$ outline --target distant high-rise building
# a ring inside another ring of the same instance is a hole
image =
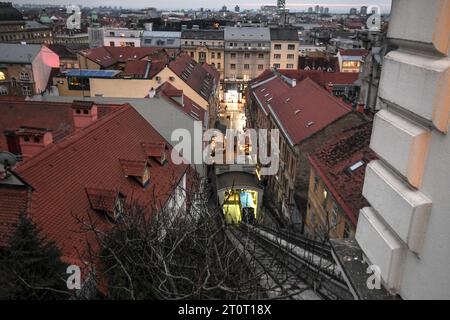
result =
[[[308,13],[312,13],[313,11],[313,7],[309,7],[308,9]]]
[[[360,14],[365,16],[366,14],[367,16],[368,11],[368,7],[366,6],[362,6],[360,10]]]
[[[320,7],[319,5],[316,5],[315,10],[316,13],[319,13]]]
[[[327,6],[324,10],[325,15],[326,14],[329,14],[329,9]]]
[[[284,0],[277,0],[277,4],[278,10],[280,13],[285,12],[286,6],[286,1]]]
[[[226,12],[227,10],[227,6],[225,5],[224,4],[221,11]]]
[[[355,8],[351,8],[350,11],[350,15],[356,15],[357,13],[357,9]]]
[[[319,13],[323,14],[324,12],[324,8],[322,5],[319,9]]]
[[[235,7],[235,12],[238,13],[240,12],[240,8],[237,4]]]

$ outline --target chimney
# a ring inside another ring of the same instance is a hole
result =
[[[156,90],[152,87],[149,91],[148,97],[151,99],[155,97],[156,93]]]
[[[53,134],[49,129],[41,128],[25,127],[21,127],[15,132],[18,137],[23,159],[25,160],[35,155],[44,149],[53,142]]]
[[[296,87],[297,83],[297,80],[295,79],[291,79],[291,85],[292,87]]]
[[[98,110],[96,105],[91,101],[74,101],[72,105],[73,114],[75,129],[77,130],[85,127],[95,122],[98,118]]]

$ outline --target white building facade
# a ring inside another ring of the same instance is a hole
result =
[[[450,107],[450,0],[393,0],[388,38],[400,48],[386,55],[380,82],[378,105],[382,109],[375,117],[371,147],[379,156],[381,160],[370,163],[367,169],[363,193],[372,207],[361,210],[356,235],[356,240],[370,263],[379,267],[383,284],[390,291],[398,294],[404,299],[450,299],[450,277],[448,269],[450,262],[450,139],[449,131]]]

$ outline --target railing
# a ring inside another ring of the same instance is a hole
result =
[[[300,279],[311,285],[324,299],[351,299],[353,298],[343,277],[331,254],[331,246],[322,243],[300,237],[293,238],[291,234],[286,238],[287,234],[283,232],[273,233],[265,231],[260,227],[255,227],[242,224],[243,233],[250,237],[272,256],[277,259],[293,272],[298,275]]]

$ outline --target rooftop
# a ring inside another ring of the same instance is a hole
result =
[[[348,130],[339,135],[336,139],[328,144],[319,151],[312,155],[309,159],[316,172],[322,179],[340,206],[345,212],[352,223],[356,226],[359,212],[363,208],[369,205],[362,194],[366,165],[377,158],[375,154],[369,147],[372,130],[372,123],[368,122],[360,126]]]
[[[186,39],[205,40],[224,40],[224,31],[222,30],[183,30],[181,36],[182,39]]]
[[[28,44],[26,45],[20,44],[4,43],[0,43],[0,63],[22,63],[31,64],[37,55],[39,54],[43,47],[42,45],[34,44]]]
[[[178,108],[195,120],[204,122],[206,118],[206,111],[202,108],[196,105],[193,101],[183,94],[183,91],[177,89],[168,82],[167,82],[158,88],[157,93],[161,96],[165,98]]]
[[[18,21],[23,20],[23,17],[19,10],[13,7],[11,3],[9,2],[0,2],[0,21]]]
[[[270,41],[271,33],[269,28],[249,27],[226,27],[224,30],[224,40],[232,40],[243,41],[247,40],[254,41]]]
[[[299,41],[299,37],[297,29],[285,28],[271,28],[270,31],[270,35],[272,42],[273,40],[286,41],[293,41],[297,42]]]
[[[46,128],[52,131],[53,135],[53,140],[56,142],[73,133],[75,130],[72,107],[72,103],[55,103],[18,100],[3,100],[2,98],[0,105],[0,136],[0,151],[8,151],[8,146],[6,137],[4,131],[15,131],[22,127]],[[98,108],[98,115],[100,119],[105,116],[118,106],[112,105],[100,105]]]
[[[86,241],[91,239],[89,235],[80,231],[80,226],[75,219],[92,219],[98,228],[108,228],[111,222],[100,208],[111,208],[111,203],[102,205],[97,201],[99,194],[111,197],[112,194],[121,195],[126,203],[139,203],[150,216],[154,208],[160,208],[164,206],[187,169],[186,165],[176,166],[167,156],[167,162],[163,164],[147,156],[142,143],[160,143],[168,146],[167,153],[170,154],[171,148],[163,138],[130,105],[123,105],[96,122],[57,143],[52,144],[35,156],[19,165],[16,170],[17,174],[34,188],[31,199],[32,214],[33,219],[48,236],[50,240],[54,240],[62,251],[64,260],[78,259],[85,252]],[[121,160],[138,163],[148,163],[149,183],[144,187],[134,178],[126,177],[121,165]],[[0,216],[2,220],[10,214],[0,202]],[[1,196],[0,201],[6,201]]]
[[[268,72],[261,75],[267,79],[252,82],[250,92],[256,99],[258,104],[265,114],[272,116],[278,124],[282,132],[287,138],[291,145],[297,145],[321,130],[341,117],[351,112],[351,109],[336,98],[331,95],[322,87],[308,77],[298,83],[294,86],[290,85],[279,75]]]
[[[179,54],[176,59],[169,63],[169,67],[174,73],[184,81],[195,91],[208,101],[214,89],[218,84],[220,76],[219,72],[215,69],[207,64],[199,64],[186,53]]]
[[[125,63],[130,60],[141,60],[147,57],[157,60],[163,60],[167,61],[168,57],[164,50],[160,48],[140,47],[101,47],[97,48],[94,48],[80,52],[83,56],[105,68],[111,67],[119,63]]]

